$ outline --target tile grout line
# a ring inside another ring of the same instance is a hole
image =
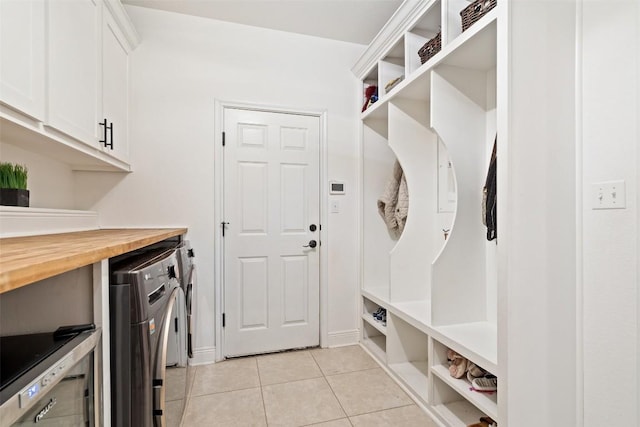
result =
[[[191,380],[187,377],[187,381],[192,381],[189,385],[187,389],[187,394],[185,397],[185,401],[184,405],[183,412],[179,425],[179,427],[184,427],[184,423],[186,419],[187,411],[191,403],[193,388],[197,375],[198,369],[198,365],[192,365],[193,372]],[[188,365],[188,360],[187,363]]]
[[[318,367],[323,376],[323,378],[329,387],[330,390],[345,415],[348,422],[352,427],[354,425],[353,424],[350,419],[349,416],[346,411],[341,402],[327,378],[327,376],[320,366],[320,365],[312,352],[311,355],[314,361]]]
[[[346,372],[335,373],[330,375],[325,374],[325,372],[321,370],[334,395],[338,401],[341,407],[343,407],[341,403],[327,379],[327,377],[331,376],[335,376],[373,370],[381,370],[384,374],[386,376],[393,380],[387,372],[379,366],[372,368],[368,368],[356,369]],[[347,415],[347,419],[351,426],[353,426],[353,421],[352,423],[351,417],[355,417],[365,415],[378,413],[390,410],[413,406],[417,406],[415,402],[410,403],[401,405],[390,408],[380,409],[362,413],[361,414]],[[371,356],[367,354],[367,356],[376,362]],[[407,394],[403,389],[402,391]]]
[[[193,396],[197,398],[198,397],[211,396],[221,394],[230,393],[240,391],[251,390],[256,388],[260,388],[260,386],[256,387],[257,386],[248,386],[250,387],[235,388],[228,390],[217,391],[211,392],[206,393]],[[0,0],[1,3],[2,0]]]
[[[268,427],[268,421],[266,411],[266,404],[264,398],[264,394],[261,376],[260,373],[260,369],[258,361],[258,357],[254,357],[258,377],[259,387],[261,398],[263,406],[263,413],[266,427],[267,426]]]

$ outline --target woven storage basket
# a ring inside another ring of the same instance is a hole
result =
[[[437,35],[428,41],[419,49],[418,54],[421,60],[421,64],[423,64],[427,61],[433,56],[441,50],[441,32],[438,32]]]
[[[497,0],[476,0],[460,12],[462,24],[462,30],[463,32],[467,29],[477,21],[489,11],[496,6]]]

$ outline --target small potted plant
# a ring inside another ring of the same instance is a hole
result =
[[[29,206],[29,192],[27,189],[27,180],[28,172],[26,166],[7,162],[0,162],[0,205],[27,207]]]

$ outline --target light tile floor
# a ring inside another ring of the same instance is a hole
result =
[[[339,348],[303,350],[229,360],[210,365],[197,366],[182,427],[219,426],[309,426],[342,427],[354,426],[433,427],[437,426],[379,366],[361,347],[357,345]]]

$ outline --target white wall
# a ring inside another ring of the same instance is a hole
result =
[[[640,4],[636,1],[581,0],[561,2],[532,2],[525,0],[511,2],[510,98],[509,149],[511,172],[509,185],[509,248],[506,297],[509,314],[501,368],[508,376],[506,421],[515,426],[639,426],[639,350],[638,332],[639,234],[638,185],[639,181],[640,57]],[[592,183],[625,179],[627,208],[622,210],[593,210]]]
[[[638,207],[640,138],[638,127],[640,120],[639,76],[640,72],[640,4],[636,1],[589,0],[583,2],[582,20],[582,66],[578,76],[582,78],[582,121],[579,125],[582,131],[583,167],[582,175],[583,189],[583,260],[582,264],[584,305],[583,309],[584,347],[584,426],[640,426],[640,420],[637,410],[640,400],[638,381],[640,374],[637,363],[640,358],[638,336],[638,285],[640,278],[638,271],[639,249],[638,245],[640,212]],[[620,179],[625,180],[627,208],[616,210],[593,210],[592,183]]]
[[[30,207],[41,208],[72,209],[74,205],[74,177],[70,166],[49,158],[0,141],[0,161],[5,162],[13,162],[26,165],[28,169],[28,184]]]
[[[197,252],[199,286],[196,346],[201,350],[211,350],[214,345],[214,258],[214,237],[220,228],[214,221],[214,139],[219,129],[214,129],[214,100],[219,100],[324,110],[328,111],[328,179],[345,181],[348,194],[340,198],[340,214],[330,214],[329,223],[322,228],[329,233],[329,309],[328,334],[347,335],[357,339],[357,194],[357,113],[355,81],[349,71],[364,46],[233,24],[135,7],[126,7],[143,42],[132,54],[131,151],[134,172],[128,175],[97,173],[77,173],[77,208],[99,210],[102,227],[186,226],[190,230],[188,236]]]
[[[0,296],[0,336],[31,333],[49,332],[62,325],[84,324],[93,322],[93,299],[92,295],[93,285],[92,266],[86,266],[39,281],[28,286],[21,287],[5,293]]]

